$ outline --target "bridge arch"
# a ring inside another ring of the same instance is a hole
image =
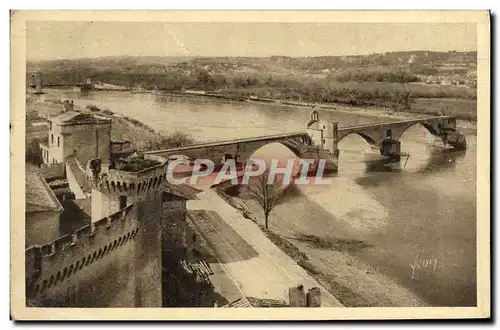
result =
[[[423,127],[432,135],[437,137],[441,137],[443,128],[441,123],[437,123],[436,127],[429,123],[423,122],[415,122],[404,126],[398,129],[393,129],[393,137],[398,140],[400,140],[403,136],[406,131],[411,128],[415,126],[419,125]]]
[[[302,152],[298,147],[293,145],[291,142],[287,141],[270,141],[272,142],[265,143],[259,146],[252,149],[248,150],[242,155],[241,154],[238,160],[243,166],[245,166],[248,160],[252,158],[252,156],[256,154],[259,150],[267,146],[274,144],[279,145],[283,147],[292,153],[298,158],[302,158]]]

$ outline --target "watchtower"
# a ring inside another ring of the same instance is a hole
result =
[[[88,162],[87,171],[87,178],[93,183],[92,194],[92,222],[108,216],[133,204],[140,229],[135,240],[136,247],[135,252],[135,307],[162,307],[162,230],[161,226],[162,204],[162,192],[165,179],[167,160],[161,157],[153,155],[142,156],[136,155],[125,159],[111,159],[108,164],[97,158]]]
[[[324,121],[319,119],[319,114],[316,108],[310,114],[310,118],[306,125],[306,131],[311,138],[313,144],[318,147],[322,150],[334,154],[338,154],[338,122],[330,122]]]
[[[43,159],[45,164],[58,163],[63,163],[68,157],[73,156],[84,166],[90,160],[98,157],[104,160],[110,155],[111,132],[112,120],[107,118],[92,114],[74,110],[74,105],[72,101],[63,103],[63,112],[56,116],[49,118],[49,132],[47,141],[40,145],[42,152]]]

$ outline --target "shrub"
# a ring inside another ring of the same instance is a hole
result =
[[[103,109],[102,112],[103,113],[107,115],[112,116],[113,114],[113,112],[107,109]]]
[[[96,106],[92,104],[88,104],[86,107],[86,109],[88,109],[93,112],[98,112],[102,110]]]
[[[149,141],[146,149],[152,150],[161,149],[166,149],[182,147],[192,145],[195,141],[189,135],[182,132],[175,132],[165,137],[160,137],[154,140]]]

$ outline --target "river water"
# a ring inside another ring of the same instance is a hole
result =
[[[430,146],[433,138],[422,126],[416,125],[407,130],[402,139],[402,149],[410,154],[409,160],[403,162],[399,171],[370,170],[362,161],[364,152],[370,149],[365,141],[358,136],[349,136],[340,142],[339,172],[333,179],[333,184],[326,186],[301,186],[289,203],[304,196],[333,216],[324,218],[305,215],[305,220],[291,217],[291,221],[297,221],[291,227],[300,227],[302,231],[318,235],[340,236],[365,241],[371,247],[352,252],[356,256],[410,289],[433,306],[474,306],[476,302],[476,138],[474,134],[466,134],[468,147],[466,152],[442,152]],[[91,104],[140,120],[161,133],[167,134],[177,131],[188,132],[195,140],[208,141],[303,131],[311,109],[239,102],[231,103],[194,97],[180,97],[135,93],[115,92],[83,93],[52,90],[46,95],[72,99],[80,106]],[[340,126],[389,121],[386,118],[325,111],[320,114],[322,119],[340,122]],[[282,146],[272,145],[261,151],[284,157],[293,155]]]

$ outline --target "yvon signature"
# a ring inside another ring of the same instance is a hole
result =
[[[436,258],[420,258],[420,251],[415,257],[414,263],[410,264],[412,270],[411,271],[411,279],[414,279],[415,274],[416,270],[421,269],[426,269],[430,270],[430,269],[434,272],[435,272],[438,261]]]

